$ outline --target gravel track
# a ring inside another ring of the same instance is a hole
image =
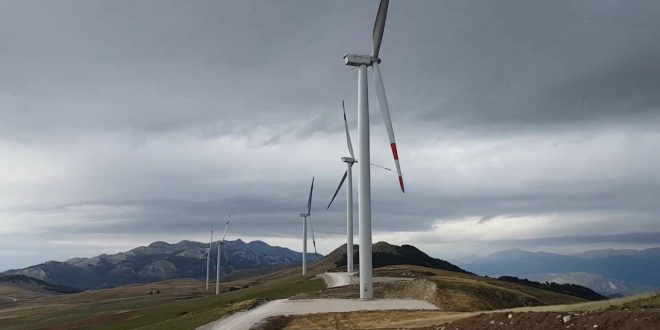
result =
[[[271,316],[284,315],[298,315],[319,313],[336,312],[364,311],[373,310],[436,310],[439,308],[423,300],[389,299],[368,300],[348,299],[322,299],[296,300],[282,299],[269,302],[249,311],[239,312],[196,329],[201,330],[218,330],[223,329],[244,330],[248,330],[255,324]]]
[[[322,274],[316,275],[320,278],[324,280],[328,288],[359,284],[359,278],[355,275],[358,273],[334,272],[327,272]],[[412,280],[412,278],[400,277],[374,277],[373,280],[374,283],[390,282],[401,281],[407,281]]]

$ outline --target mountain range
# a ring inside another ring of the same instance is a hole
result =
[[[204,278],[206,274],[206,257],[205,252],[209,244],[191,241],[182,241],[178,243],[155,242],[147,246],[138,247],[128,251],[114,254],[105,254],[89,258],[74,258],[63,262],[51,261],[21,269],[4,271],[1,275],[24,275],[56,285],[67,286],[83,290],[113,287],[124,284],[152,282],[177,278]],[[258,270],[300,264],[302,259],[302,253],[285,248],[273,246],[261,241],[244,242],[240,239],[233,241],[225,241],[224,246],[228,260],[223,255],[221,269],[221,277],[246,271]],[[211,255],[211,274],[215,274],[217,244],[214,245]],[[313,261],[323,258],[320,254],[308,253],[308,260]]]
[[[660,248],[652,248],[643,250],[619,250],[613,249],[593,250],[571,255],[566,255],[544,252],[532,252],[519,249],[500,251],[485,257],[477,257],[459,264],[464,267],[478,274],[493,276],[508,275],[527,278],[538,281],[545,281],[561,283],[570,283],[582,285],[608,296],[626,295],[657,290],[660,286]]]

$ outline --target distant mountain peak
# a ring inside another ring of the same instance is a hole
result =
[[[51,261],[21,269],[7,271],[1,274],[12,275],[24,275],[40,279],[54,284],[71,286],[81,289],[94,289],[134,283],[142,283],[177,278],[203,278],[206,273],[206,261],[203,252],[209,244],[185,240],[174,244],[161,241],[154,242],[146,246],[137,247],[128,251],[114,254],[104,254],[89,258],[72,258],[64,262]],[[240,239],[233,241],[225,241],[225,247],[229,260],[222,259],[221,277],[236,272],[301,264],[302,254],[286,248],[271,246],[262,241],[254,241],[247,244]],[[211,253],[211,261],[212,272],[215,273],[217,253]],[[313,261],[320,259],[320,255],[308,254],[308,260]]]
[[[458,272],[469,273],[455,265],[443,260],[431,257],[416,247],[411,245],[405,245],[399,246],[380,241],[372,245],[372,263],[374,268],[392,265],[400,265],[404,264],[415,265]],[[323,262],[332,263],[337,267],[341,267],[346,265],[346,243],[327,255]],[[356,243],[354,246],[354,260],[359,260],[359,247]]]

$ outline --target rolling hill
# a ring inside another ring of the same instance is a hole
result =
[[[78,289],[66,286],[51,284],[41,280],[22,275],[0,275],[0,308],[15,303],[33,299],[80,292]]]
[[[373,245],[372,250],[372,262],[374,268],[382,267],[390,265],[407,264],[420,266],[457,272],[467,273],[468,272],[455,265],[443,260],[431,257],[415,247],[411,245],[396,246],[385,242],[378,242]],[[331,264],[335,267],[345,267],[347,262],[346,251],[346,243],[327,255],[321,262],[327,264]],[[356,244],[353,249],[354,259],[357,263],[359,259],[359,246]]]
[[[0,286],[11,286],[25,289],[26,290],[37,292],[48,292],[54,294],[67,294],[80,292],[80,290],[76,288],[60,285],[56,285],[37,279],[22,275],[0,275]]]

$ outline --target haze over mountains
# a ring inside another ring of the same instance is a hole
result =
[[[441,259],[432,257],[411,245],[394,246],[382,241],[374,244],[374,267],[401,264],[408,264],[460,272],[473,272],[480,275],[498,276],[515,276],[541,282],[570,283],[584,286],[606,296],[628,295],[656,290],[660,287],[660,248],[641,250],[592,250],[572,255],[565,255],[543,252],[531,252],[519,249],[502,251],[455,265]],[[66,286],[84,290],[113,287],[126,284],[151,282],[179,278],[204,278],[206,274],[206,258],[204,254],[209,244],[191,241],[182,241],[174,244],[158,242],[116,254],[105,254],[90,258],[73,258],[63,262],[51,261],[21,269],[9,270],[0,275],[24,275],[56,285]],[[262,241],[245,242],[238,240],[224,242],[229,261],[222,259],[221,276],[238,275],[242,272],[270,269],[295,265],[301,263],[301,253],[285,248],[272,246]],[[345,244],[328,255],[325,260],[338,267],[346,264]],[[321,255],[309,253],[308,257],[311,262],[321,259]],[[212,274],[215,274],[215,244],[212,255]],[[358,248],[356,244],[354,251],[356,261]]]
[[[508,250],[497,252],[486,257],[475,258],[467,262],[461,263],[461,266],[479,274],[493,276],[510,275],[527,278],[538,281],[546,281],[562,283],[573,283],[588,287],[602,294],[610,296],[625,295],[656,290],[660,287],[660,248],[651,248],[643,250],[619,250],[613,249],[593,250],[571,255],[565,255],[543,252],[531,252],[519,249]]]
[[[24,275],[53,284],[74,287],[80,289],[94,289],[112,287],[124,284],[150,282],[178,278],[201,278],[206,276],[206,257],[204,253],[209,244],[185,240],[175,244],[157,242],[124,252],[109,255],[105,254],[90,258],[74,258],[63,262],[51,261],[21,269],[9,270],[0,274],[7,275]],[[225,247],[229,261],[222,259],[221,277],[234,273],[292,265],[301,263],[302,254],[286,248],[271,246],[261,241],[244,242],[240,239],[233,241],[225,241]],[[217,245],[213,244],[211,273],[215,275],[216,255]],[[312,261],[320,259],[321,255],[310,253],[307,258]]]

